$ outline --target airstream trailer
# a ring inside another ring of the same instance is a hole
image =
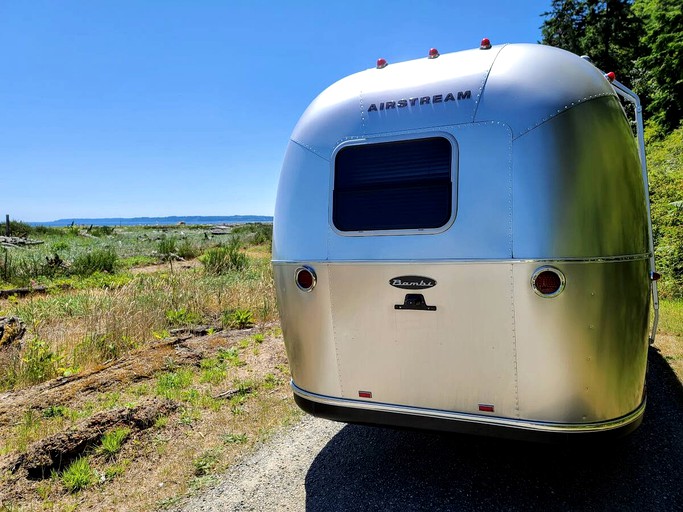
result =
[[[281,171],[274,221],[273,266],[284,338],[291,369],[294,398],[300,407],[313,415],[345,422],[443,430],[510,437],[575,438],[584,434],[626,434],[640,425],[646,402],[645,382],[651,297],[655,307],[651,343],[656,326],[656,287],[640,108],[636,95],[585,59],[560,49],[536,44],[491,45],[484,39],[480,48],[441,55],[433,48],[424,59],[392,64],[380,59],[376,67],[344,78],[320,94],[303,114],[292,134]],[[634,104],[639,132],[635,138],[618,95]]]

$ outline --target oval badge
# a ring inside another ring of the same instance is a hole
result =
[[[389,280],[389,285],[399,288],[412,290],[425,289],[433,287],[437,284],[435,280],[424,276],[398,276],[400,277],[395,277]]]

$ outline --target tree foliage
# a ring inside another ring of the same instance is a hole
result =
[[[641,38],[642,46],[648,50],[639,58],[637,63],[640,76],[637,91],[647,97],[652,120],[667,133],[676,128],[683,118],[683,3],[679,0],[635,0],[633,7],[634,13],[643,20],[644,30]]]
[[[594,0],[553,0],[550,11],[543,14],[545,18],[542,28],[543,43],[559,47],[580,55],[589,55],[597,67],[606,71],[614,71],[620,81],[632,88],[640,95],[645,107],[645,117],[658,125],[662,133],[669,133],[679,125],[682,119],[683,83],[683,8],[680,0]]]
[[[683,126],[659,141],[650,141],[647,146],[647,156],[649,167],[651,209],[657,266],[663,276],[662,289],[664,295],[679,298],[683,297]]]

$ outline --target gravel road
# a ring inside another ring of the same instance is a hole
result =
[[[340,424],[308,417],[289,429],[281,432],[225,475],[219,486],[185,503],[184,511],[353,511],[382,510],[411,511],[539,510],[654,511],[683,510],[683,388],[663,358],[653,348],[650,355],[649,397],[645,420],[639,429],[629,437],[614,443],[572,448],[427,432],[415,432]]]

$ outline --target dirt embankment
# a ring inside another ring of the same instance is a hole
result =
[[[197,373],[202,361],[216,356],[219,351],[240,350],[241,364],[233,370],[249,376],[252,382],[260,382],[287,365],[282,340],[275,334],[277,326],[269,324],[258,328],[212,333],[207,327],[190,329],[90,371],[74,376],[52,380],[32,387],[0,394],[0,440],[12,439],[28,414],[43,418],[46,412],[62,407],[73,410],[98,401],[108,394],[124,394],[137,385],[145,385],[153,390],[157,377],[171,368],[194,368]],[[178,418],[189,410],[188,403],[151,394],[134,402],[101,409],[76,422],[67,423],[63,429],[42,435],[23,449],[5,449],[5,454],[0,456],[0,506],[40,505],[41,482],[49,482],[51,474],[61,471],[77,458],[93,453],[106,432],[123,427],[131,432],[129,438],[135,438],[139,448],[129,450],[132,460],[131,465],[151,466],[150,461],[146,461],[147,444],[158,442],[160,429],[151,428],[160,417]],[[228,378],[213,388],[205,390],[208,397],[226,404],[238,393],[251,393],[251,389],[233,389],[235,383]],[[102,482],[99,489],[90,488],[84,496],[69,496],[52,483],[50,498],[65,499],[65,504],[72,501],[98,503],[97,493],[120,492],[107,490]],[[187,418],[171,420],[167,435],[189,437],[189,432],[203,421],[196,418],[193,425],[183,423]],[[174,476],[175,489],[154,489],[147,493],[157,502],[162,498],[184,493],[187,485]],[[279,395],[286,386],[284,375],[277,374],[277,385],[267,392]],[[260,339],[245,348],[245,339],[253,339],[257,333]],[[200,434],[208,438],[210,426],[202,426]],[[107,509],[106,500],[94,507],[103,510]],[[130,478],[135,480],[135,469],[129,469]],[[136,509],[148,509],[149,505],[140,504]],[[147,430],[156,431],[150,437]]]

